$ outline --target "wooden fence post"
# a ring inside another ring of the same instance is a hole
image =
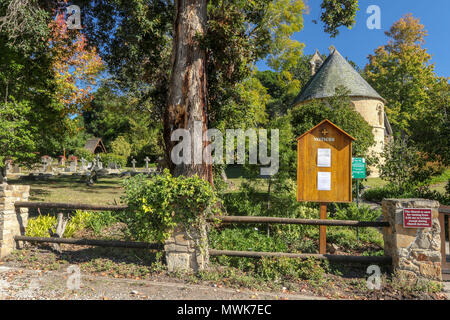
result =
[[[326,252],[326,226],[320,226],[319,229],[319,253],[321,254],[325,254]],[[320,203],[320,219],[322,220],[326,220],[327,218],[327,204],[325,203]]]

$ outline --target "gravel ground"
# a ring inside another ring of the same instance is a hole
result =
[[[248,290],[241,290],[166,282],[143,280],[132,280],[86,275],[81,276],[79,289],[73,290],[68,289],[68,283],[73,283],[73,275],[54,271],[30,270],[12,267],[0,266],[0,299],[27,300],[93,300],[188,300],[245,300],[249,299],[260,300],[320,300],[324,299],[312,296],[294,294],[262,292],[255,292]]]

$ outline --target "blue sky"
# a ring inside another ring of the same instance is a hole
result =
[[[293,39],[297,40],[305,44],[304,54],[313,54],[316,48],[322,53],[329,53],[328,47],[333,44],[344,57],[348,57],[360,67],[364,67],[368,61],[367,57],[379,46],[387,43],[388,39],[385,33],[392,25],[396,21],[408,13],[412,13],[414,17],[418,18],[428,32],[424,46],[432,56],[432,61],[435,65],[435,70],[438,76],[450,77],[450,0],[360,0],[355,24],[351,30],[341,26],[339,35],[335,38],[330,38],[329,34],[323,32],[323,25],[320,20],[321,10],[320,5],[323,0],[307,0],[310,13],[304,15],[304,28],[299,32],[293,35]],[[366,22],[370,15],[365,12],[370,5],[378,5],[381,10],[381,30],[367,29]],[[269,69],[263,60],[257,63],[258,70],[265,70]],[[313,24],[312,20],[317,20],[317,24]]]

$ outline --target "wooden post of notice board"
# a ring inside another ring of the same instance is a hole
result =
[[[297,201],[314,202],[320,203],[320,219],[327,219],[327,203],[334,202],[347,203],[352,201],[352,143],[355,139],[349,135],[344,131],[326,119],[302,135],[297,139],[298,145],[297,172]],[[326,253],[326,226],[319,226],[319,251],[322,255]]]
[[[326,252],[326,226],[320,226],[319,229],[319,253],[321,254],[325,254]],[[325,203],[320,203],[320,219],[326,220],[327,218],[327,204]]]

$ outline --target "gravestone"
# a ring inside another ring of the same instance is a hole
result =
[[[41,161],[42,161],[43,165],[42,172],[52,172],[52,166],[51,168],[52,158],[50,157],[43,157]]]
[[[15,164],[13,168],[13,173],[21,173],[21,167],[17,164]]]
[[[70,161],[70,165],[69,172],[76,172],[77,170],[77,163],[76,161],[72,161],[71,163]]]
[[[81,166],[81,170],[84,171],[88,169],[88,168],[87,164],[86,166],[87,160],[83,158],[81,158],[82,165]]]
[[[111,169],[118,169],[118,167],[117,163],[113,162],[111,162],[108,164],[108,168]]]
[[[103,169],[103,165],[100,159],[100,157],[98,154],[95,159],[94,165],[94,169]]]
[[[145,160],[144,158],[145,164],[145,169],[148,174],[149,171],[148,162],[151,160],[147,157],[149,156],[146,156]]]
[[[132,171],[135,172],[136,170],[135,165],[137,161],[133,158],[131,162],[132,162]]]
[[[9,173],[11,170],[12,169],[11,160],[6,160],[5,163],[5,167],[6,173]]]

